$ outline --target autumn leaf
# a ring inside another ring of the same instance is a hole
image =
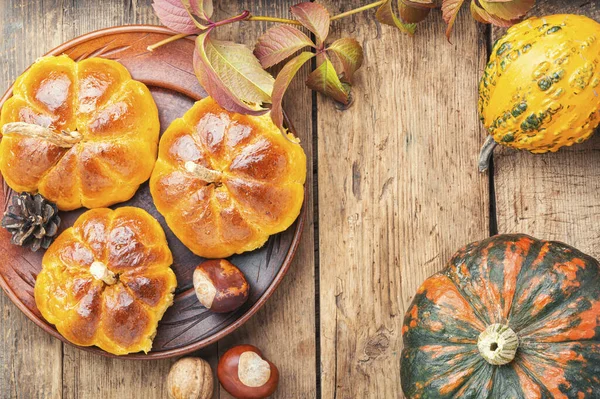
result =
[[[507,21],[513,21],[525,15],[535,4],[535,0],[512,0],[507,1],[505,0],[501,1],[497,0],[496,1],[488,0],[479,0],[473,3],[479,3],[480,7],[484,9],[489,14],[495,18]]]
[[[152,6],[161,22],[164,25],[175,31],[185,34],[194,34],[199,33],[212,25],[210,18],[213,12],[213,5],[212,0],[154,0]]]
[[[210,39],[210,30],[199,35],[197,39],[193,58],[194,64],[194,69],[200,83],[210,96],[214,98],[220,105],[232,112],[258,115],[268,111],[261,107],[262,103],[271,102],[274,81],[270,74],[263,70],[259,62],[249,49],[242,45],[227,41],[221,41]]]
[[[376,17],[379,22],[395,27],[404,32],[410,35],[414,35],[416,28],[416,24],[406,24],[401,21],[396,15],[393,10],[392,5],[392,0],[389,0],[382,4],[379,8],[376,13]]]
[[[450,41],[450,36],[455,22],[459,11],[463,4],[465,0],[445,0],[442,4],[442,14],[444,21],[447,23],[446,36]]]
[[[405,23],[418,23],[426,19],[430,13],[432,8],[430,7],[426,7],[402,0],[398,0],[398,8],[401,21]]]
[[[317,3],[308,2],[304,2],[291,7],[291,12],[301,24],[315,34],[318,43],[323,43],[326,39],[329,33],[330,21],[330,15],[326,8]]]
[[[259,60],[263,68],[268,68],[284,60],[303,48],[307,46],[316,47],[312,40],[301,31],[293,27],[286,25],[279,25],[268,30],[259,38],[255,47],[254,54]]]
[[[342,65],[344,76],[344,80],[350,83],[352,82],[354,73],[360,68],[363,62],[364,58],[362,46],[360,45],[358,41],[352,38],[343,38],[335,41],[326,49],[336,55]]]
[[[470,7],[473,18],[479,22],[489,24],[493,24],[500,27],[509,27],[513,25],[515,21],[511,21],[502,19],[494,16],[490,14],[482,8],[478,7],[475,2],[472,2]]]
[[[308,87],[327,96],[332,98],[341,103],[348,104],[349,100],[349,92],[345,86],[341,82],[333,65],[329,59],[325,59],[325,61],[316,69],[310,74],[306,82]]]
[[[293,78],[301,67],[308,61],[316,55],[310,52],[303,52],[287,62],[277,76],[273,87],[272,102],[271,117],[274,123],[283,131],[283,119],[282,100],[287,89]]]
[[[177,32],[185,34],[195,34],[201,32],[202,29],[196,25],[196,21],[191,17],[190,13],[181,0],[155,0],[152,5],[156,13],[162,24]]]

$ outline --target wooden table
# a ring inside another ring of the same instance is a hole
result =
[[[537,156],[506,150],[497,151],[490,175],[477,173],[476,164],[479,148],[485,136],[476,112],[478,80],[486,61],[488,48],[500,31],[475,23],[465,8],[458,19],[451,45],[444,39],[444,25],[438,12],[420,27],[414,39],[377,23],[371,11],[333,23],[332,36],[355,36],[364,47],[366,63],[357,76],[353,105],[346,112],[305,88],[306,68],[294,82],[286,99],[286,107],[309,155],[308,219],[300,249],[285,281],[265,307],[236,333],[197,354],[216,364],[219,354],[236,343],[251,343],[261,347],[283,374],[277,398],[400,398],[399,364],[402,316],[418,286],[427,276],[442,268],[453,252],[465,243],[497,233],[522,232],[542,238],[564,241],[600,258],[600,177],[600,136],[555,154]],[[109,359],[78,350],[47,335],[26,318],[4,295],[0,295],[0,398],[165,398],[165,378],[172,361],[128,361]],[[121,24],[158,23],[148,0],[36,0],[4,0],[0,2],[1,56],[0,89],[2,93],[30,63],[56,45],[92,30]],[[225,17],[246,8],[256,15],[289,16],[288,8],[298,0],[217,1],[217,14]],[[538,0],[536,15],[562,12],[583,13],[600,21],[600,5],[590,0]],[[218,30],[220,36],[250,44],[268,27],[266,23],[246,22]],[[333,14],[366,4],[366,0],[322,1]],[[214,398],[230,397],[217,387]]]

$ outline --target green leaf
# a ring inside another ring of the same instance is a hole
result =
[[[330,23],[330,15],[326,8],[317,3],[308,2],[304,2],[291,7],[291,12],[301,24],[315,34],[318,43],[323,43],[326,39],[329,33]]]
[[[301,67],[308,61],[316,55],[310,52],[303,52],[286,63],[276,78],[273,89],[272,102],[271,117],[273,121],[279,129],[284,130],[283,125],[283,121],[282,100],[287,89],[293,78]]]
[[[530,11],[535,4],[535,0],[523,0],[501,1],[479,0],[478,2],[483,9],[493,17],[508,21],[520,18]]]
[[[214,98],[221,106],[232,112],[259,115],[269,111],[259,106],[263,103],[271,101],[271,95],[273,88],[273,79],[261,66],[250,50],[241,44],[230,42],[211,40],[209,36],[210,29],[197,37],[193,58],[194,64],[194,69],[200,83],[210,96]]]
[[[392,8],[392,0],[388,0],[380,6],[376,13],[376,17],[379,22],[392,26],[396,27],[402,31],[410,35],[414,35],[416,28],[416,24],[404,24],[395,14]]]
[[[335,70],[333,65],[329,59],[325,59],[323,63],[308,76],[307,83],[308,87],[325,95],[332,98],[341,103],[348,104],[349,100],[349,91],[346,86],[344,86],[340,80],[336,71]]]
[[[267,68],[280,62],[293,55],[294,53],[307,46],[317,47],[312,40],[301,31],[289,25],[279,25],[268,30],[259,38],[254,50],[254,54],[259,60],[263,68]]]
[[[442,4],[442,15],[444,20],[447,24],[446,36],[450,41],[450,36],[455,22],[459,11],[463,4],[465,0],[444,0]]]
[[[476,5],[474,1],[473,3],[472,1],[470,9],[474,19],[481,23],[492,24],[501,27],[509,27],[513,25],[515,21],[511,21],[502,19],[494,16],[490,14],[482,8]]]
[[[350,38],[343,38],[337,40],[331,44],[327,50],[333,52],[338,58],[342,64],[344,75],[344,81],[352,82],[354,73],[360,68],[364,60],[364,56],[362,47],[357,40]]]

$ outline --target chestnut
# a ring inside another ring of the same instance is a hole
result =
[[[208,362],[200,358],[192,357],[180,359],[172,365],[167,378],[168,399],[209,399],[212,397],[214,384],[212,370]]]
[[[263,358],[261,351],[257,348],[251,345],[239,345],[228,350],[221,358],[218,364],[217,373],[218,378],[224,389],[237,399],[262,399],[272,395],[277,388],[279,380],[279,373],[277,367],[269,361]]]
[[[196,294],[201,304],[211,311],[219,313],[231,312],[239,308],[247,301],[249,294],[249,286],[244,275],[235,265],[224,259],[215,259],[206,261],[197,266],[193,274],[193,283]]]

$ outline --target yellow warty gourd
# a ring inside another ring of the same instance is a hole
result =
[[[523,149],[535,153],[554,152],[562,147],[582,142],[590,137],[600,122],[600,24],[584,16],[572,15],[554,15],[545,17],[529,19],[514,26],[494,45],[491,56],[480,83],[479,92],[479,109],[481,120],[491,135],[483,149],[480,168],[485,169],[487,159],[496,143],[517,149]]]

